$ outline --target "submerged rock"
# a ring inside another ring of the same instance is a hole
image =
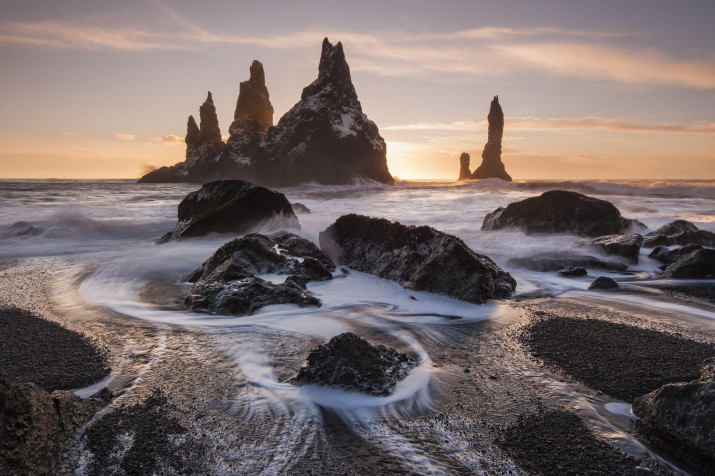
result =
[[[465,152],[460,155],[460,169],[458,181],[462,181],[471,178],[470,165],[470,155]]]
[[[306,206],[301,203],[297,202],[292,204],[293,209],[296,214],[311,214],[311,210]]]
[[[162,167],[147,174],[139,179],[138,183],[171,183],[180,182],[203,183],[218,179],[221,174],[216,165],[225,145],[222,140],[215,108],[211,92],[208,92],[207,98],[200,108],[200,128],[196,123],[193,116],[189,116],[187,124],[187,131],[185,139],[186,147],[185,161],[176,164],[170,167]]]
[[[677,260],[669,264],[665,269],[663,273],[663,277],[676,278],[688,278],[701,279],[715,276],[715,249],[705,248],[701,248],[686,254],[682,254]]]
[[[599,276],[588,287],[589,290],[615,290],[620,288],[618,282],[611,278],[603,276]]]
[[[697,244],[692,244],[680,247],[672,248],[664,246],[658,246],[651,251],[649,257],[656,259],[662,263],[667,264],[665,265],[672,263],[685,254],[687,254],[697,250],[702,249],[702,246]]]
[[[283,228],[299,228],[299,222],[284,194],[240,180],[226,180],[207,183],[200,190],[189,193],[178,205],[178,221],[174,229],[160,238],[157,243],[163,243],[184,238],[201,236],[211,233],[243,233],[271,219],[277,219]]]
[[[391,348],[387,348],[381,345],[375,346],[353,333],[344,333],[332,338],[328,343],[319,346],[310,352],[306,364],[290,382],[297,385],[308,384],[317,384],[342,388],[380,396],[390,395],[396,383],[405,378],[416,364],[415,360]]]
[[[559,271],[558,275],[565,277],[578,277],[585,276],[587,275],[587,271],[585,268],[581,267],[576,267],[572,268],[566,269]]]
[[[307,282],[330,280],[335,267],[329,258],[312,243],[296,235],[284,232],[269,236],[253,234],[233,240],[223,245],[199,268],[186,279],[193,284],[185,301],[187,308],[219,314],[242,315],[251,314],[263,307],[276,304],[294,304],[301,307],[320,306],[320,302],[304,287]],[[288,276],[284,283],[274,284],[259,278],[260,274],[275,274]]]
[[[657,246],[690,245],[696,244],[706,247],[715,247],[715,233],[705,230],[701,230],[693,223],[683,220],[676,220],[666,224],[654,231],[645,235],[643,246],[648,248]]]
[[[481,230],[497,230],[511,228],[519,229],[528,234],[547,233],[563,233],[591,237],[626,233],[635,223],[631,220],[625,219],[614,205],[607,201],[594,198],[575,192],[559,190],[552,190],[537,197],[533,197],[509,204],[506,208],[499,208],[485,216]]]
[[[102,401],[94,399],[81,399],[68,391],[56,391],[51,394],[32,383],[12,383],[0,379],[0,474],[56,474],[59,470],[58,466],[60,450],[76,429],[85,423],[91,415],[104,405]]]
[[[281,118],[276,126],[269,129],[263,148],[265,165],[269,173],[264,177],[265,183],[285,186],[313,182],[324,184],[350,184],[357,180],[367,179],[385,183],[394,182],[387,166],[385,141],[380,135],[377,127],[363,112],[351,79],[350,71],[340,42],[333,46],[325,37],[322,46],[318,78],[303,90],[300,101]]]
[[[623,257],[634,263],[638,263],[639,252],[643,241],[643,236],[639,234],[619,234],[617,235],[607,235],[579,244],[582,246],[601,250],[608,254]]]
[[[320,235],[321,248],[340,264],[393,281],[408,289],[433,292],[464,301],[481,304],[490,299],[509,297],[516,287],[516,282],[509,273],[505,272],[488,257],[474,252],[457,237],[443,233],[426,226],[408,226],[382,219],[350,214],[341,217]]]
[[[488,141],[485,146],[482,155],[482,163],[474,172],[471,176],[472,179],[499,178],[508,181],[512,181],[511,176],[506,172],[505,167],[501,159],[503,130],[504,128],[504,115],[498,100],[498,96],[495,96],[491,102],[488,117]]]
[[[561,252],[557,253],[544,253],[530,257],[511,258],[506,262],[509,267],[521,268],[533,271],[546,272],[551,272],[574,268],[585,268],[603,271],[626,271],[628,267],[627,265],[618,261],[608,261],[591,256],[585,255],[581,255],[569,252]]]
[[[711,360],[705,363],[700,380],[687,383],[668,384],[649,394],[636,398],[633,402],[633,413],[641,419],[648,438],[666,446],[667,450],[697,468],[715,468],[715,383]]]

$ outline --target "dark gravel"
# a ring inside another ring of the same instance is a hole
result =
[[[673,297],[696,302],[715,304],[715,285],[705,286],[658,286],[658,289],[662,290],[667,294]]]
[[[104,378],[110,371],[107,353],[94,344],[89,338],[24,310],[13,308],[0,308],[0,373],[0,377],[17,382],[33,382],[46,391],[65,390],[87,386]]]
[[[698,379],[700,369],[704,360],[715,355],[715,346],[686,339],[672,334],[594,319],[575,319],[563,317],[549,317],[537,321],[528,327],[522,338],[534,356],[542,359],[548,364],[558,367],[574,378],[597,390],[630,403],[635,397],[649,393],[668,383],[684,382]]]
[[[597,439],[577,415],[563,410],[545,410],[540,412],[520,415],[514,424],[506,428],[496,441],[497,445],[509,454],[523,470],[533,475],[633,475],[647,473],[639,470],[640,461],[610,445]]]

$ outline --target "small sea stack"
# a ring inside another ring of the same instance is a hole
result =
[[[474,172],[470,177],[473,179],[499,178],[508,181],[512,181],[511,176],[506,172],[505,167],[501,159],[503,130],[504,128],[504,114],[498,100],[498,96],[494,96],[490,106],[490,110],[488,116],[488,140],[482,153],[482,163]]]
[[[466,180],[471,178],[470,165],[470,156],[467,152],[463,152],[460,157],[460,171],[458,180],[461,181]]]

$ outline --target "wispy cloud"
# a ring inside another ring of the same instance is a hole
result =
[[[245,46],[255,48],[291,50],[314,48],[323,36],[345,42],[353,70],[384,76],[402,77],[409,76],[439,82],[466,82],[476,78],[534,71],[551,75],[624,84],[662,84],[699,89],[715,89],[715,56],[692,60],[683,60],[652,49],[635,49],[617,44],[620,40],[640,33],[578,30],[551,27],[535,28],[480,27],[444,33],[421,34],[406,32],[359,33],[352,31],[308,30],[269,35],[242,35],[210,30],[183,16],[170,6],[159,1],[153,1],[155,15],[162,20],[161,27],[139,27],[86,19],[71,21],[0,22],[0,46],[16,45],[83,50],[155,51],[167,50],[202,51],[208,48]]]
[[[176,135],[171,134],[167,135],[150,139],[150,142],[168,145],[180,144],[184,144],[184,138]]]
[[[571,118],[506,117],[505,122],[505,127],[511,130],[528,131],[595,131],[649,133],[715,135],[715,123],[699,121],[685,124],[663,123],[646,123],[624,119],[611,119],[596,117]],[[380,128],[387,131],[475,131],[486,130],[487,121],[456,121],[453,122],[400,124]]]
[[[118,138],[122,140],[129,141],[134,141],[136,138],[136,136],[134,135],[122,133],[114,133],[113,135]]]

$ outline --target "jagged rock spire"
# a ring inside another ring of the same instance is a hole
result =
[[[504,128],[504,114],[498,100],[498,96],[495,95],[490,105],[490,111],[488,115],[488,141],[484,148],[482,155],[482,164],[476,169],[471,178],[475,179],[494,178],[500,178],[507,181],[512,181],[511,176],[506,172],[505,167],[501,159],[503,130]]]
[[[351,79],[350,69],[345,58],[342,43],[338,42],[336,45],[332,45],[326,36],[323,41],[322,46],[318,78],[303,90],[301,97],[302,101],[314,95],[329,95],[333,99],[337,99],[353,107],[361,108],[358,98]],[[325,87],[330,84],[330,88]]]
[[[217,117],[216,109],[214,105],[211,92],[209,90],[206,100],[200,107],[200,130],[198,138],[199,142],[221,142],[222,140]]]
[[[490,111],[488,115],[488,143],[497,143],[501,145],[503,135],[504,121],[504,115],[498,100],[498,95],[492,99],[490,106]]]
[[[187,130],[186,134],[185,141],[187,148],[193,148],[197,144],[200,130],[193,116],[194,115],[189,115],[187,123]]]
[[[257,140],[262,140],[268,128],[273,125],[273,109],[265,82],[265,75],[263,65],[255,59],[250,66],[250,78],[246,81],[240,82],[239,94],[234,115],[234,120],[244,119],[250,121],[256,121],[255,128],[259,136]]]

